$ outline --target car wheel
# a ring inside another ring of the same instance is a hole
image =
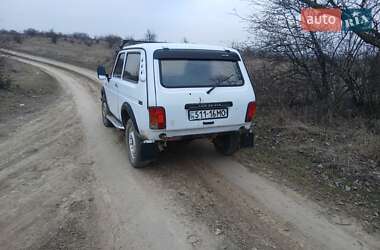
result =
[[[149,164],[149,161],[143,161],[142,158],[142,149],[141,145],[142,143],[141,138],[139,134],[134,126],[132,121],[128,120],[125,131],[125,141],[127,146],[128,156],[130,162],[132,166],[136,168],[140,168],[144,167]]]
[[[231,133],[233,134],[221,135],[217,136],[213,141],[213,143],[217,151],[224,155],[228,156],[233,154],[240,149],[240,138],[239,133]]]
[[[102,100],[103,98],[102,103],[102,120],[105,127],[113,127],[113,124],[107,119],[107,115],[111,114],[110,113],[106,100],[103,97]]]

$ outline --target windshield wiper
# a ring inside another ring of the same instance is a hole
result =
[[[213,80],[215,83],[213,87],[209,89],[206,93],[209,94],[217,87],[222,83],[227,81],[232,77],[235,75],[233,74],[230,75],[222,79],[219,78],[218,80],[217,78]]]

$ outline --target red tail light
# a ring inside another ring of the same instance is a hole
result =
[[[166,118],[165,109],[162,107],[150,107],[148,108],[149,112],[149,116],[150,128],[153,129],[165,129],[166,127]]]
[[[249,103],[247,108],[246,117],[245,121],[247,122],[251,122],[253,119],[255,115],[256,111],[256,102],[254,101]]]

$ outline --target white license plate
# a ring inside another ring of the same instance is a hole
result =
[[[224,109],[216,109],[196,110],[190,110],[188,114],[189,118],[190,121],[203,120],[218,119],[227,118],[228,116],[228,109],[226,108]]]

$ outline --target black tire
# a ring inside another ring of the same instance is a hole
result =
[[[221,135],[217,136],[213,141],[216,150],[222,154],[228,156],[232,155],[237,151],[239,150],[240,146],[240,137],[239,133],[231,133],[233,134]]]
[[[142,158],[142,141],[139,133],[138,133],[131,120],[128,120],[125,131],[125,141],[127,148],[129,161],[134,168],[140,168],[144,167],[150,163],[149,161],[143,161]],[[130,145],[132,144],[133,146]]]
[[[114,127],[112,123],[105,117],[109,114],[110,114],[110,113],[107,102],[106,101],[104,97],[102,99],[102,121],[105,127]]]

